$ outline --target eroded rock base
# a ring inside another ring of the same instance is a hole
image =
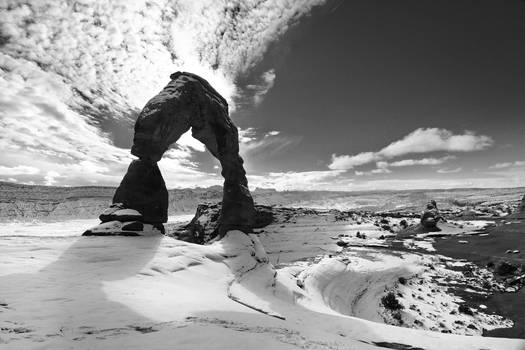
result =
[[[162,223],[149,223],[144,221],[144,216],[136,210],[127,208],[121,203],[114,203],[99,216],[101,224],[87,230],[83,234],[83,236],[147,236],[164,234],[165,230]]]
[[[223,204],[220,203],[216,204],[202,204],[198,205],[195,216],[189,224],[171,229],[173,230],[168,229],[168,235],[172,236],[184,241],[200,244],[209,242],[218,237],[224,237],[221,227],[222,211]],[[269,206],[255,205],[255,213],[254,224],[250,226],[250,230],[257,228],[261,228],[266,226],[273,222],[275,209]]]

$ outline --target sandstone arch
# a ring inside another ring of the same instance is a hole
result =
[[[113,203],[122,203],[122,207],[136,210],[142,214],[142,221],[159,226],[167,221],[168,193],[163,179],[157,164],[166,150],[191,128],[193,137],[202,142],[206,147],[221,163],[224,180],[222,207],[219,232],[223,234],[232,229],[239,229],[245,232],[251,232],[255,214],[254,203],[250,193],[242,159],[239,154],[238,130],[229,117],[227,102],[208,82],[197,75],[185,72],[176,72],[170,76],[171,82],[145,105],[136,122],[134,138],[131,153],[139,158],[131,163],[113,198]]]

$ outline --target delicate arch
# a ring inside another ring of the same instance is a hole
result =
[[[193,137],[202,142],[214,157],[220,161],[224,178],[223,197],[220,224],[220,234],[232,229],[239,229],[245,232],[251,232],[254,221],[255,212],[253,200],[250,193],[242,159],[239,154],[238,130],[229,117],[227,102],[207,81],[196,75],[185,72],[172,73],[170,83],[157,95],[148,102],[138,117],[135,126],[135,132],[131,153],[140,158],[132,162],[113,198],[113,203],[122,203],[125,207],[139,211],[143,216],[144,222],[159,224],[167,221],[168,194],[157,163],[167,149],[191,128]]]

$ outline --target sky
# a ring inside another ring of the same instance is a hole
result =
[[[232,120],[239,127],[240,146],[251,188],[262,187],[283,190],[387,190],[468,187],[512,187],[525,185],[525,1],[331,0],[248,0],[244,1],[114,0],[59,2],[52,0],[7,0],[0,3],[0,150],[0,181],[48,185],[118,185],[133,157],[130,153],[134,122],[143,105],[169,82],[169,75],[178,70],[193,72],[207,79],[228,101]],[[167,151],[159,164],[168,188],[205,187],[223,183],[218,162],[188,132]]]

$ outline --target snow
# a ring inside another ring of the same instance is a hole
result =
[[[287,260],[288,266],[279,270],[274,267],[261,242],[269,242],[276,250],[278,237],[248,235],[232,230],[221,240],[205,246],[188,243],[162,236],[138,237],[79,237],[80,232],[90,225],[68,227],[77,234],[62,230],[59,224],[45,224],[54,226],[38,229],[30,225],[9,228],[10,235],[2,228],[0,275],[0,347],[12,349],[95,349],[174,349],[223,349],[227,348],[276,349],[312,348],[317,349],[376,349],[375,343],[398,343],[426,349],[523,349],[525,340],[474,337],[396,327],[356,317],[361,316],[379,321],[382,311],[378,311],[376,299],[386,286],[390,287],[399,276],[427,278],[421,263],[426,263],[426,256],[414,254],[400,256],[386,255],[368,248],[353,248],[348,254],[332,258],[324,255],[315,261],[299,262]],[[332,247],[329,224],[325,222],[316,232],[324,230],[327,238],[316,238]],[[290,236],[298,240],[297,228],[289,224]],[[303,289],[297,285],[297,278],[303,280]],[[298,255],[307,254],[303,249]]]
[[[422,240],[418,239],[407,239],[403,240],[403,245],[409,249],[418,249],[425,250],[429,252],[435,252],[436,250],[433,246],[433,239],[430,239],[426,238]]]
[[[39,221],[29,222],[18,222],[2,223],[0,229],[0,237],[10,236],[25,237],[64,237],[79,236],[88,228],[99,224],[101,222],[97,219],[81,219],[77,220],[72,220],[48,223],[44,223]]]
[[[379,260],[373,261],[355,256],[345,260],[338,258],[326,258],[300,274],[299,278],[303,280],[304,288],[307,295],[299,304],[319,312],[338,313],[344,315],[349,315],[375,321],[382,322],[378,307],[380,297],[386,286],[396,281],[399,277],[416,273],[412,268],[409,261],[401,261],[392,256],[385,256]]]
[[[402,242],[406,248],[415,250],[416,249],[424,250],[430,252],[436,251],[433,245],[435,238],[443,236],[463,236],[474,235],[487,236],[487,234],[479,234],[480,230],[494,223],[494,221],[486,220],[450,220],[444,223],[442,221],[438,226],[441,231],[433,232],[416,233],[412,238],[404,238]],[[469,244],[468,240],[458,240],[458,244]]]
[[[31,222],[16,222],[0,223],[0,237],[72,237],[81,235],[88,228],[96,226],[100,224],[100,220],[96,219],[78,219],[76,220],[70,220],[54,222],[44,222],[36,220]],[[190,221],[193,217],[193,215],[177,215],[168,217],[168,223],[180,223]]]

